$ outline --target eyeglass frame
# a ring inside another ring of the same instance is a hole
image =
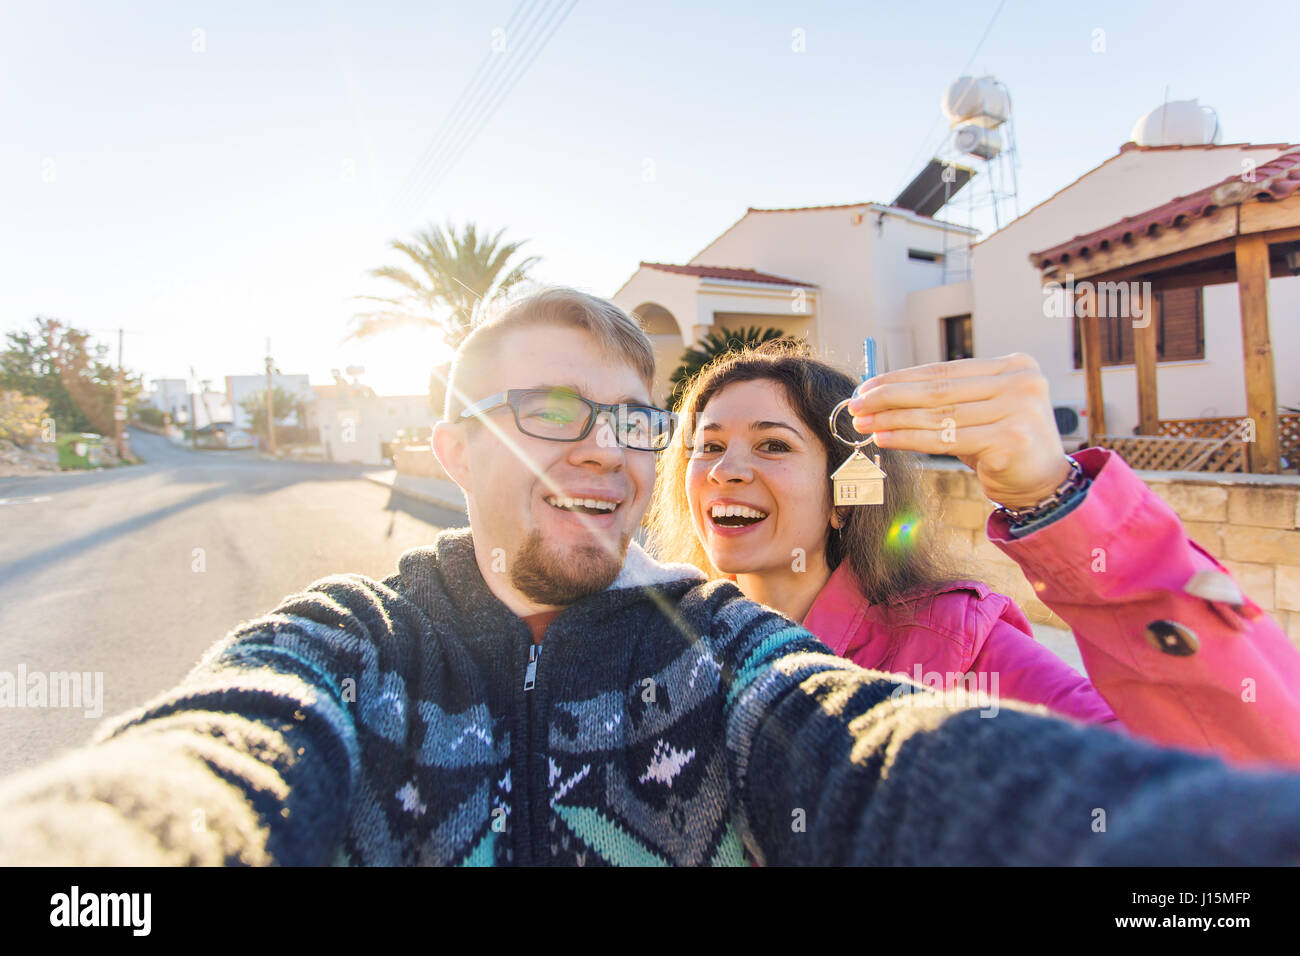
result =
[[[662,448],[641,448],[625,444],[621,441],[617,429],[612,429],[618,446],[633,451],[645,451],[658,454],[666,450],[676,432],[680,419],[676,412],[649,404],[624,402],[608,404],[596,402],[575,391],[542,386],[509,389],[489,396],[465,408],[458,416],[459,420],[475,420],[503,406],[510,406],[517,429],[522,434],[543,440],[570,443],[585,440],[599,419],[602,412],[615,417],[619,408],[643,408],[668,415],[668,436]],[[593,410],[585,426],[579,435],[573,438],[563,438],[535,435],[525,430],[519,420],[518,402],[524,393],[551,392],[560,391],[578,400]]]

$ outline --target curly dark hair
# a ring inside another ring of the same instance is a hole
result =
[[[688,385],[678,410],[683,424],[662,457],[647,520],[650,550],[661,560],[694,563],[712,577],[724,576],[710,560],[693,527],[686,501],[686,476],[694,423],[715,393],[738,382],[769,381],[782,388],[791,407],[820,442],[827,456],[826,482],[850,452],[830,434],[828,419],[835,405],[852,394],[858,383],[845,373],[812,355],[806,343],[784,338],[745,350],[728,353],[709,363]],[[840,507],[844,520],[842,532],[829,532],[825,547],[826,564],[833,571],[846,559],[863,595],[874,605],[895,605],[907,596],[932,591],[954,579],[947,556],[937,546],[931,519],[933,505],[921,480],[918,457],[910,452],[879,448],[880,464],[886,475],[883,506]],[[836,424],[845,438],[853,442],[863,437],[853,430],[847,413]]]

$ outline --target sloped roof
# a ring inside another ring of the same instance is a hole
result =
[[[1157,229],[1181,226],[1194,219],[1209,215],[1219,208],[1255,201],[1275,201],[1287,198],[1300,188],[1300,151],[1292,151],[1254,168],[1254,181],[1244,181],[1241,174],[1236,174],[1186,196],[1182,196],[1097,230],[1078,236],[1045,250],[1030,254],[1030,260],[1037,269],[1078,256],[1107,249],[1116,242],[1128,242],[1146,235]]]
[[[847,459],[833,472],[832,477],[852,477],[867,478],[886,477],[884,470],[870,458],[860,453],[852,455]]]
[[[679,265],[641,261],[640,266],[666,272],[700,277],[816,288],[814,283],[782,277],[745,268],[703,265]]]

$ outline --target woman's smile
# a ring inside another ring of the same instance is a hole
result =
[[[713,533],[725,536],[738,536],[753,531],[769,519],[771,510],[736,499],[726,498],[715,498],[705,504],[704,509],[705,522]]]

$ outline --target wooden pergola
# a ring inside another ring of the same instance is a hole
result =
[[[1081,323],[1090,444],[1108,444],[1103,403],[1100,319],[1119,300],[1133,318],[1140,437],[1161,435],[1156,377],[1159,300],[1145,292],[1237,282],[1239,290],[1247,416],[1253,427],[1244,444],[1249,472],[1278,473],[1280,457],[1278,408],[1268,300],[1269,278],[1295,274],[1300,267],[1300,152],[1292,152],[1237,176],[1030,256],[1045,285],[1053,282],[1074,290],[1076,311]]]

